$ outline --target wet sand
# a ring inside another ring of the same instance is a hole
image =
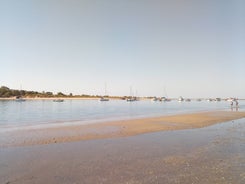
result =
[[[55,184],[68,184],[66,183],[87,184],[97,183],[106,184],[148,184],[153,183],[176,184],[205,184],[209,183],[222,184],[241,184],[245,182],[245,119],[240,119],[203,128],[189,129],[170,131],[164,131],[118,138],[113,138],[54,144],[0,148],[0,184],[40,184],[44,183]]]
[[[26,127],[13,130],[4,130],[0,131],[0,147],[23,146],[50,144],[67,142],[71,142],[85,140],[90,140],[110,138],[114,138],[132,136],[152,132],[165,131],[187,129],[199,128],[212,125],[218,123],[238,119],[245,117],[245,112],[225,111],[214,111],[212,112],[206,112],[187,114],[166,116],[160,117],[116,121],[110,122],[106,122],[82,125],[76,124],[69,125],[69,124],[61,125],[63,124],[58,124],[54,126],[42,126]]]

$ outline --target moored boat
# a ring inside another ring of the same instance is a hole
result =
[[[129,97],[128,99],[127,97],[127,102],[130,102],[137,101],[136,97]]]
[[[163,97],[159,99],[161,100],[159,101],[167,102],[171,101],[171,99],[164,97]]]
[[[151,100],[154,102],[158,101],[158,98],[157,97],[153,97]]]
[[[15,99],[16,102],[22,102],[27,101],[20,96],[17,96]]]
[[[98,100],[101,101],[109,101],[109,98],[102,97]]]
[[[109,101],[109,99],[107,95],[107,86],[105,82],[104,92],[104,96],[100,96],[102,97],[98,100],[101,101]]]
[[[53,102],[64,102],[64,100],[62,99],[54,99]]]
[[[179,102],[183,102],[184,100],[184,99],[181,95],[178,99]]]

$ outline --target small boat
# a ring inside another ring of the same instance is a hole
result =
[[[109,101],[109,98],[102,97],[98,100],[101,101]]]
[[[215,98],[215,101],[220,102],[221,100],[221,98]]]
[[[17,96],[15,100],[17,102],[22,102],[26,101],[26,100],[19,96]]]
[[[226,99],[226,101],[230,101],[228,102],[234,101],[237,99],[235,98],[229,97],[231,98]]]
[[[154,102],[158,101],[158,98],[157,97],[153,97],[152,100]]]
[[[106,98],[107,94],[106,96],[107,92],[107,86],[105,82],[105,88],[104,86],[105,90],[104,88],[105,92],[104,90],[104,96],[103,96],[98,100],[101,101],[109,101],[109,98]]]
[[[54,99],[53,102],[64,102],[64,100],[62,99]]]
[[[167,102],[171,101],[171,99],[164,97],[163,97],[158,100],[160,101]]]
[[[130,85],[130,96],[125,100],[128,102],[132,102],[137,101],[137,99],[134,95],[133,97],[132,87]]]
[[[187,99],[184,101],[189,102],[191,101],[191,99]]]
[[[137,101],[136,97],[130,97],[125,100],[128,102],[130,102]]]
[[[181,95],[178,100],[179,102],[183,102],[184,100],[184,99]]]
[[[18,102],[22,102],[27,101],[21,97],[24,95],[22,93],[22,86],[20,86],[20,95],[16,96],[15,101]]]

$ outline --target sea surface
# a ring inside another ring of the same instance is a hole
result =
[[[67,99],[62,102],[54,102],[51,100],[27,100],[23,102],[19,102],[12,100],[0,100],[0,129],[7,128],[25,126],[47,125],[68,124],[86,124],[98,122],[139,118],[147,117],[160,116],[174,114],[188,113],[205,111],[216,110],[226,110],[241,111],[245,110],[245,101],[239,101],[239,109],[235,108],[231,109],[230,102],[225,101],[215,102],[209,102],[205,101],[197,102],[198,101],[184,102],[173,101],[169,102],[153,102],[149,100],[145,100],[133,102],[127,102],[123,100],[112,100],[105,102],[101,102],[97,100],[73,100]]]

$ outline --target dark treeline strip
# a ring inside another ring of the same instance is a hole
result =
[[[101,97],[97,95],[96,96],[92,95],[88,95],[84,94],[80,95],[74,95],[71,93],[68,95],[61,92],[59,92],[56,94],[55,94],[52,92],[44,92],[46,91],[41,92],[33,91],[21,90],[11,89],[5,86],[2,86],[0,89],[0,96],[1,98],[18,97],[28,97],[32,98],[37,97],[70,97],[85,97],[83,98],[90,97]]]
[[[21,90],[11,89],[5,86],[1,86],[0,91],[0,98],[20,97],[24,97],[33,98],[37,97],[42,98],[62,97],[83,98],[99,98],[103,96],[99,95],[87,95],[89,94],[73,95],[72,93],[68,94],[65,94],[61,92],[59,92],[56,94],[55,94],[52,92],[44,92],[46,91],[41,92],[33,91]],[[116,98],[122,98],[124,97],[111,96],[107,96],[105,97]],[[123,98],[127,98],[126,96]]]

